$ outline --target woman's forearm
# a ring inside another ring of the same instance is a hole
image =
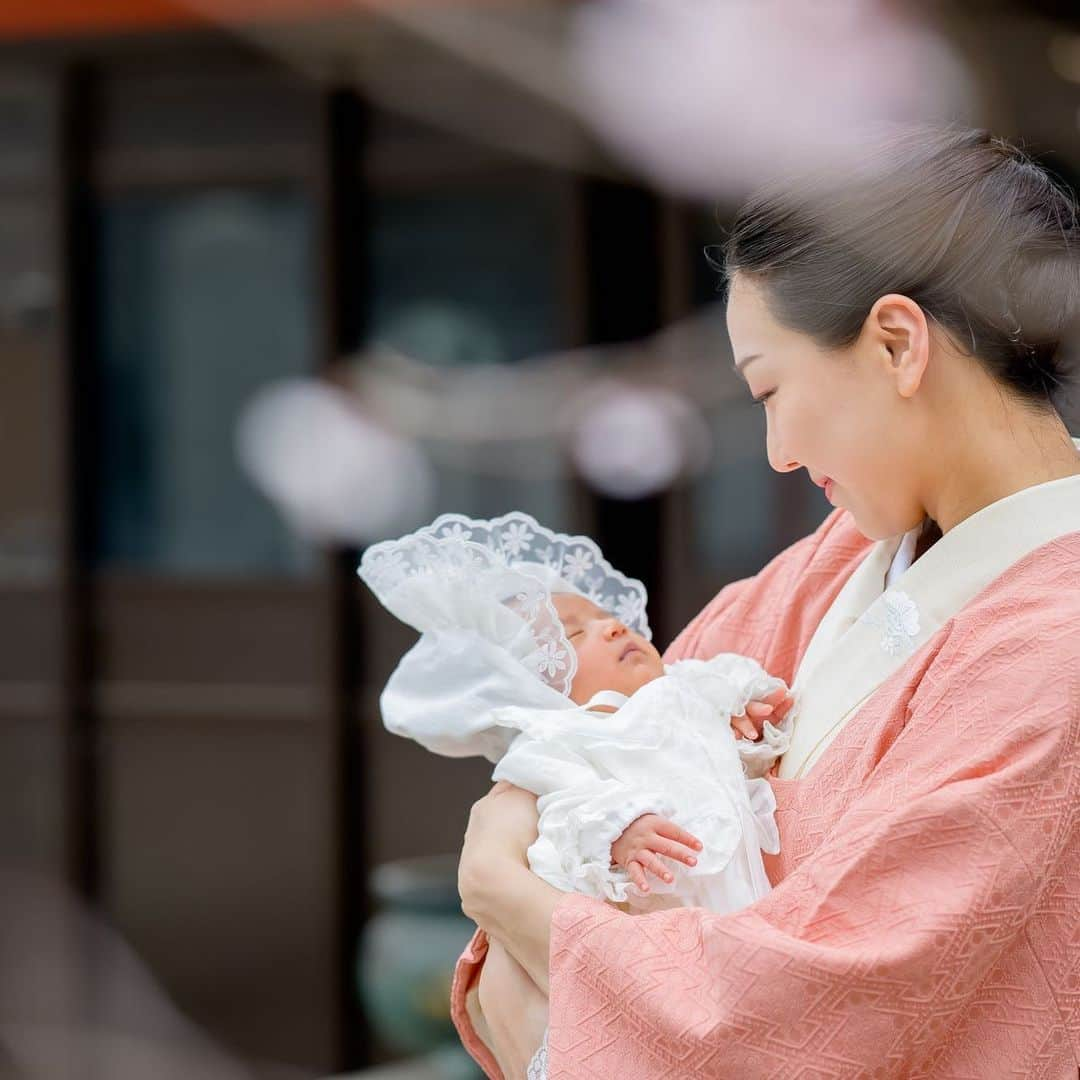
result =
[[[549,987],[549,956],[551,919],[556,905],[563,893],[546,883],[519,862],[508,862],[503,866],[490,869],[463,889],[463,908],[470,917],[493,938],[497,939],[522,966],[541,990],[547,995]]]

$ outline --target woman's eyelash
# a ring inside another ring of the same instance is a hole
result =
[[[753,403],[760,406],[764,406],[765,402],[775,393],[775,390],[771,390],[757,397],[752,398]]]

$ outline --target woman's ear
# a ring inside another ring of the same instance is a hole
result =
[[[925,314],[920,306],[908,297],[901,294],[887,294],[876,301],[865,321],[864,329],[879,356],[887,374],[894,380],[897,392],[903,397],[910,398],[917,392],[922,382],[929,359],[930,331]]]

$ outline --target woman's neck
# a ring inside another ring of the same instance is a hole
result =
[[[940,475],[940,487],[934,498],[927,501],[926,513],[944,533],[983,508],[1019,491],[1044,483],[1080,474],[1080,454],[1057,413],[1034,417],[1027,412],[1004,417],[1000,424],[960,428],[950,452],[936,454],[938,461],[948,461],[948,470]]]

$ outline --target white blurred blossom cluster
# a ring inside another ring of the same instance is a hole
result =
[[[606,0],[581,6],[571,34],[571,66],[580,87],[580,109],[598,133],[637,168],[667,190],[711,200],[728,195],[736,197],[776,173],[797,166],[838,164],[857,151],[868,133],[882,124],[955,119],[973,111],[975,94],[971,75],[945,39],[916,7],[878,0],[722,0]]]

